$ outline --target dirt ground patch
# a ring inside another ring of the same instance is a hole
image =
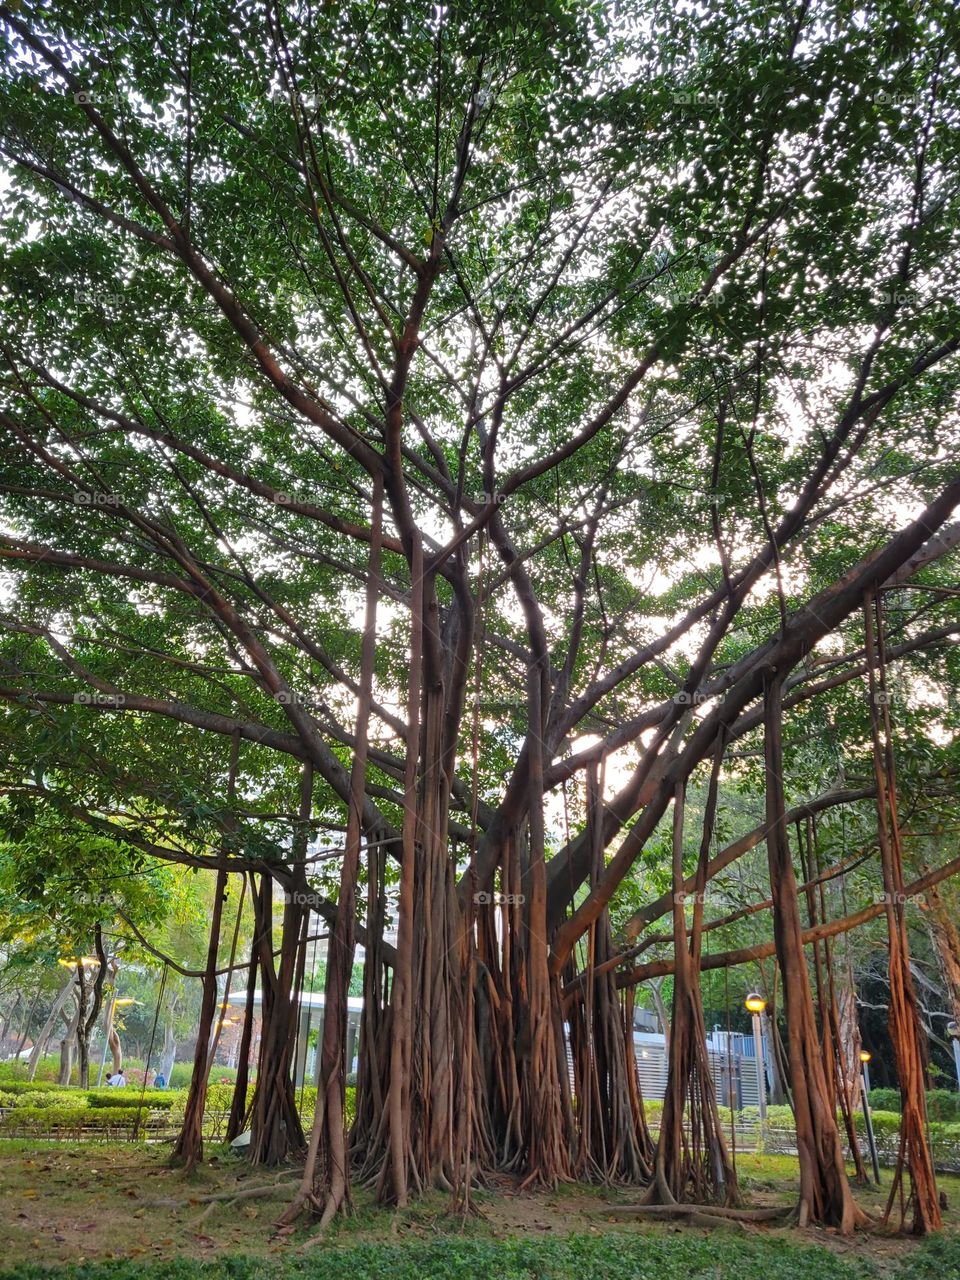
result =
[[[213,1257],[223,1254],[277,1255],[299,1248],[309,1226],[278,1238],[272,1224],[288,1200],[296,1177],[294,1169],[267,1174],[249,1169],[241,1159],[227,1152],[215,1154],[191,1177],[168,1166],[169,1148],[128,1144],[0,1141],[0,1245],[4,1267],[23,1262],[61,1263],[126,1259],[159,1260]],[[358,1191],[353,1215],[336,1223],[327,1233],[331,1244],[435,1239],[438,1235],[459,1234],[492,1238],[565,1236],[572,1232],[597,1233],[616,1228],[663,1235],[691,1229],[668,1223],[639,1222],[616,1212],[639,1198],[633,1189],[565,1186],[553,1192],[519,1193],[516,1184],[504,1178],[475,1194],[469,1217],[455,1210],[449,1196],[432,1195],[401,1214],[376,1209],[366,1191]],[[821,1244],[839,1255],[873,1262],[883,1272],[890,1270],[916,1245],[910,1240],[866,1232],[845,1240],[833,1232],[748,1226],[734,1229]],[[796,1162],[791,1157],[741,1155],[737,1164],[746,1197],[753,1206],[790,1205],[796,1192]],[[947,1225],[960,1230],[960,1177],[943,1177],[941,1184],[948,1200]],[[886,1189],[857,1189],[858,1200],[872,1217],[880,1217]]]

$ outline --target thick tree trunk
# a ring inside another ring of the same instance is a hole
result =
[[[274,1166],[303,1153],[305,1141],[293,1084],[292,1069],[296,1040],[299,1002],[296,982],[305,941],[309,893],[304,879],[294,880],[285,898],[282,920],[279,964],[275,963],[273,952],[273,921],[272,878],[264,873],[261,877],[259,891],[253,898],[259,951],[259,968],[261,976],[261,1036],[256,1083],[250,1109],[251,1135],[248,1157],[252,1164]],[[305,779],[313,775],[305,768]]]
[[[782,721],[782,683],[775,676],[767,681],[764,699],[764,724],[767,844],[776,952],[783,981],[791,1086],[795,1116],[800,1174],[799,1225],[817,1222],[850,1233],[864,1217],[854,1204],[845,1169],[839,1132],[824,1071],[804,949],[798,899],[798,887],[788,842],[783,793]]]

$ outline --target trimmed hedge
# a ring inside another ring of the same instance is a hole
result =
[[[948,1089],[927,1090],[926,1097],[928,1115],[931,1121],[960,1121],[960,1091]],[[888,1088],[874,1088],[869,1093],[870,1106],[875,1110],[899,1113],[901,1108],[900,1093],[898,1089]]]
[[[141,1089],[129,1086],[125,1088],[109,1088],[89,1091],[79,1096],[86,1096],[90,1108],[127,1108],[140,1106],[141,1100]],[[143,1106],[155,1110],[171,1110],[178,1101],[178,1093],[164,1090],[148,1089],[143,1092]]]
[[[18,1109],[27,1107],[34,1108],[71,1107],[87,1107],[87,1098],[85,1094],[64,1089],[29,1092],[24,1092],[14,1095],[12,1105]]]
[[[105,1130],[118,1127],[132,1129],[136,1122],[137,1114],[135,1108],[120,1107],[110,1108],[105,1107],[93,1109],[83,1106],[67,1107],[57,1106],[53,1107],[17,1107],[7,1118],[7,1125],[18,1130],[27,1129],[34,1132],[47,1133],[62,1129],[74,1130],[95,1128]],[[150,1118],[150,1110],[145,1107],[140,1118],[141,1126]]]
[[[32,1082],[14,1079],[8,1080],[0,1078],[0,1088],[5,1094],[18,1095],[26,1093],[38,1093],[61,1092],[66,1091],[67,1087],[55,1082],[36,1080]]]
[[[0,1092],[0,1106],[6,1113],[0,1124],[0,1133],[25,1129],[37,1133],[53,1133],[59,1130],[108,1130],[120,1127],[133,1131],[137,1109],[141,1107],[141,1094],[138,1088],[105,1088],[89,1091],[54,1089],[40,1085],[20,1085],[16,1090]],[[188,1090],[149,1090],[143,1092],[141,1126],[151,1117],[153,1123],[164,1123],[167,1128],[176,1128],[185,1110]],[[208,1088],[206,1111],[208,1136],[217,1140],[232,1103],[233,1085],[215,1084]],[[304,1128],[310,1127],[316,1102],[317,1088],[312,1085],[296,1092]],[[355,1116],[356,1089],[346,1088],[346,1120],[349,1125]],[[253,1088],[251,1084],[247,1100],[252,1099]]]

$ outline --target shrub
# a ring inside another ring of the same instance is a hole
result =
[[[192,1074],[192,1063],[184,1062],[174,1064],[167,1081],[168,1085],[171,1089],[177,1089],[189,1087]]]
[[[900,1112],[900,1093],[898,1089],[888,1088],[874,1088],[869,1091],[869,1104],[872,1109],[881,1111]]]
[[[52,1107],[19,1107],[10,1113],[0,1127],[0,1133],[4,1128],[27,1129],[39,1133],[48,1133],[60,1129],[109,1129],[115,1127],[132,1128],[136,1120],[136,1110],[124,1107],[105,1108],[88,1108],[84,1106],[56,1106]],[[151,1113],[145,1107],[141,1120],[146,1121]]]
[[[960,1121],[960,1091],[945,1089],[935,1089],[927,1092],[927,1105],[928,1115],[931,1121]]]
[[[960,1120],[960,1092],[952,1089],[933,1089],[927,1091],[926,1096],[928,1115],[931,1120],[944,1121]],[[870,1091],[869,1098],[871,1108],[882,1111],[901,1112],[900,1090],[891,1088],[877,1088]]]
[[[14,1105],[18,1110],[28,1107],[36,1109],[44,1109],[54,1107],[69,1107],[86,1108],[88,1099],[84,1093],[65,1089],[45,1089],[43,1090],[24,1091],[17,1095]]]
[[[89,1107],[97,1109],[106,1108],[127,1108],[140,1106],[141,1100],[141,1089],[128,1087],[126,1088],[108,1088],[87,1091],[83,1096],[87,1098]],[[147,1089],[143,1093],[143,1106],[158,1110],[170,1110],[178,1099],[178,1093],[164,1090]]]
[[[896,1140],[899,1135],[901,1119],[899,1112],[892,1112],[881,1110],[872,1110],[872,1120],[874,1132],[877,1140],[881,1142],[886,1139]],[[866,1124],[864,1114],[860,1111],[854,1111],[854,1122],[856,1130],[859,1135],[866,1135]]]
[[[193,1066],[192,1062],[179,1062],[174,1064],[167,1082],[171,1089],[188,1088],[191,1080]],[[211,1070],[210,1085],[234,1084],[237,1076],[237,1068],[215,1064]]]
[[[234,1090],[234,1084],[211,1083],[208,1087],[206,1102],[206,1111],[211,1112],[222,1112],[229,1111],[232,1105]],[[253,1096],[253,1084],[248,1086],[246,1102],[249,1104]],[[187,1090],[181,1090],[176,1092],[181,1095],[184,1103],[187,1095]]]
[[[9,1082],[3,1082],[2,1086],[5,1092],[15,1095],[20,1095],[26,1093],[37,1093],[55,1091],[63,1091],[66,1087],[55,1082],[18,1080]]]
[[[789,1105],[767,1105],[767,1125],[771,1128],[792,1128],[794,1123],[793,1113]],[[738,1120],[743,1125],[759,1124],[759,1109],[755,1105],[741,1109],[737,1114]]]

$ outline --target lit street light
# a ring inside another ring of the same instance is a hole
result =
[[[863,1108],[875,1182],[880,1185],[880,1175],[878,1157],[872,1121],[872,1115],[869,1100],[870,1081],[869,1076],[869,1062],[872,1056],[869,1051],[861,1049],[859,1055],[862,1071]]]
[[[766,1000],[757,993],[749,993],[745,1000],[745,1008],[752,1014],[755,1046],[755,1055],[761,1146],[764,1142],[767,1114],[767,1104],[763,1054],[763,1041],[761,1016],[766,1007]]]

